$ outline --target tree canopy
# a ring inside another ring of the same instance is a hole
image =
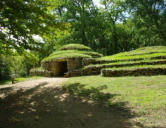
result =
[[[120,52],[132,50],[141,47],[145,46],[166,45],[166,6],[166,0],[104,0],[100,0],[100,7],[92,0],[22,0],[1,0],[0,3],[0,55],[3,56],[13,56],[18,55],[25,56],[25,54],[30,54],[33,59],[33,55],[38,58],[39,62],[50,54],[59,49],[62,45],[71,44],[82,44],[90,47],[94,50],[105,55],[111,55]],[[35,40],[36,36],[37,37],[42,39]],[[1,57],[5,61],[5,57]]]
[[[38,48],[40,43],[35,41],[33,37],[37,35],[42,37],[45,34],[49,34],[51,31],[52,26],[54,28],[58,27],[58,23],[56,22],[55,17],[52,13],[51,7],[53,6],[56,1],[48,0],[1,0],[0,3],[0,9],[1,7],[0,16],[0,41],[1,45],[0,46],[1,50],[4,49],[10,49],[10,48],[19,50],[17,49],[21,48],[28,49]]]

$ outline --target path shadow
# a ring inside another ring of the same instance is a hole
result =
[[[107,88],[107,86],[103,86],[95,88],[93,87],[89,88],[85,88],[85,85],[78,83],[69,85],[64,88],[41,88],[43,84],[28,90],[19,90],[15,93],[9,95],[3,99],[0,99],[0,128],[130,128],[135,127],[129,120],[136,115],[130,111],[131,110],[126,107],[126,103],[120,102],[109,104],[107,103],[116,95],[114,94],[103,93],[102,90]]]

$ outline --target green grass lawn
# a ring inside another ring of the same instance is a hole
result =
[[[135,120],[139,122],[145,126],[151,128],[153,127],[166,126],[166,76],[136,77],[118,77],[112,78],[97,76],[85,76],[83,77],[77,77],[71,78],[63,85],[67,88],[74,84],[77,85],[84,85],[83,88],[78,89],[80,93],[79,94],[79,95],[86,91],[86,89],[91,88],[95,90],[96,88],[100,89],[100,87],[104,87],[105,86],[106,87],[99,91],[110,94],[114,96],[107,101],[110,106],[110,108],[112,104],[121,103],[125,103],[125,107],[130,109],[132,112],[136,114]],[[87,91],[84,95],[85,97],[86,94],[90,96],[93,94],[86,93],[89,91]],[[84,90],[84,91],[81,91],[81,89]]]
[[[15,81],[16,83],[24,81],[34,79],[38,79],[43,77],[40,76],[30,76],[26,77],[19,77],[15,79]],[[10,80],[3,80],[5,81],[0,81],[0,86],[3,85],[8,84],[12,84],[12,81]]]

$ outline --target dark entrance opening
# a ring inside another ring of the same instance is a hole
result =
[[[68,61],[62,61],[64,62],[59,62],[59,69],[60,67],[59,72],[60,70],[59,75],[60,76],[64,76],[67,71],[68,73],[67,62]]]

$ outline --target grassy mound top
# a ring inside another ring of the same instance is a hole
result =
[[[58,59],[69,58],[93,58],[89,55],[78,53],[73,53],[75,52],[72,53],[68,54],[70,53],[66,53],[55,55],[51,55],[46,58],[43,59],[42,62],[46,62],[51,61]]]
[[[91,68],[96,68],[94,67],[98,68],[111,67],[122,67],[128,65],[128,66],[132,65],[130,66],[135,65],[151,65],[162,64],[166,63],[166,60],[162,59],[156,59],[152,60],[146,59],[148,60],[144,60],[132,61],[123,61],[125,62],[121,61],[123,62],[120,61],[112,63],[98,64],[92,64],[84,67],[84,69]]]
[[[74,53],[81,54],[89,55],[93,57],[100,57],[103,55],[96,52],[90,51],[85,51],[71,50],[61,50],[63,51],[58,51],[51,54],[50,56],[56,56],[64,54],[70,54]]]
[[[127,60],[142,59],[147,59],[161,57],[166,57],[166,46],[154,46],[152,47],[145,47],[137,49],[132,51],[119,53],[112,56],[106,56],[99,59],[101,60],[118,60],[116,61]]]
[[[126,56],[135,55],[147,54],[156,53],[166,53],[166,46],[152,46],[150,47],[146,47],[138,48],[138,49],[127,52],[124,52],[118,55],[128,55]]]
[[[152,68],[150,69],[155,68],[159,68],[164,69],[162,68],[166,69],[166,64],[160,65],[162,64],[158,65],[140,65],[128,66],[116,68],[106,68],[102,70],[116,71],[114,70],[118,71],[119,70],[124,70],[125,71],[126,70],[130,70],[141,69],[145,69]]]
[[[100,57],[103,55],[92,51],[77,50],[60,50],[62,51],[57,51],[51,54],[46,58],[43,59],[42,62],[46,62],[58,59],[69,58],[95,58]]]
[[[90,51],[92,49],[84,45],[80,44],[67,44],[69,45],[65,45],[59,50],[77,50],[86,51]]]

